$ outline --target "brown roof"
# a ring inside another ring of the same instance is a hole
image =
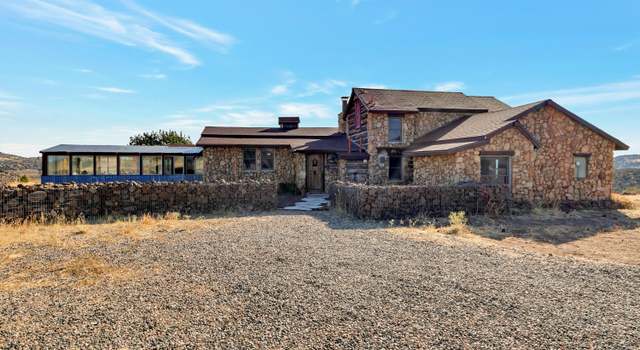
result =
[[[498,108],[504,108],[504,104],[491,97],[477,97],[468,96],[460,92],[448,92],[405,90],[380,89],[362,88],[353,88],[353,94],[362,101],[368,110],[373,111],[388,111],[409,112],[423,110],[459,110],[479,112],[489,111]]]
[[[333,152],[340,153],[348,151],[348,145],[346,135],[338,132],[338,128],[322,127],[313,127],[292,129],[249,127],[206,127],[197,143],[198,146],[259,146],[282,147],[289,147],[296,152]],[[352,143],[352,150],[357,151],[358,147]]]
[[[477,142],[484,142],[494,135],[509,127],[516,127],[538,147],[538,141],[520,124],[519,119],[532,112],[547,105],[551,105],[560,110],[575,121],[615,143],[617,150],[624,150],[629,148],[625,144],[565,109],[551,100],[546,100],[492,112],[482,113],[460,118],[417,139],[404,151],[409,155],[423,155],[453,153],[461,150],[478,146]]]
[[[488,110],[490,112],[511,108],[512,107],[503,102],[492,96],[468,96],[470,97],[480,104],[484,105]]]
[[[277,138],[300,137],[327,137],[338,133],[338,128],[330,127],[304,127],[293,129],[284,129],[277,127],[228,127],[208,126],[204,128],[201,136],[240,137],[260,137]]]

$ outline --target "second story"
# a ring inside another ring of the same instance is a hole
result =
[[[463,117],[467,117],[474,114],[496,111],[510,107],[494,97],[486,96],[469,96],[459,92],[445,92],[358,88],[353,88],[350,97],[343,97],[343,110],[340,116],[339,130],[348,135],[352,142],[371,154],[377,153],[377,149],[402,149],[412,144],[414,140],[436,129]]]

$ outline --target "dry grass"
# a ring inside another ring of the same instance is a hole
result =
[[[82,220],[78,220],[65,224],[63,219],[51,224],[42,224],[37,220],[15,224],[0,224],[0,247],[15,244],[51,245],[64,248],[81,247],[93,240],[97,240],[105,242],[117,242],[123,239],[139,239],[162,238],[165,233],[187,232],[194,229],[210,227],[214,225],[220,225],[222,221],[217,218],[192,218],[183,216],[178,213],[168,213],[161,216],[144,215],[140,217],[134,216],[119,218],[106,218],[97,222],[86,222]]]
[[[625,195],[613,193],[612,196],[613,201],[619,209],[633,210],[634,209],[640,209],[640,195]]]
[[[428,225],[412,227],[392,228],[393,233],[403,234],[412,239],[437,241],[441,243],[460,245],[471,243],[497,248],[508,254],[520,251],[563,256],[592,260],[636,265],[640,265],[640,195],[615,195],[616,201],[627,203],[624,210],[587,210],[565,213],[555,208],[535,207],[531,213],[510,217],[503,217],[496,219],[488,217],[473,217],[470,224],[462,226],[452,225]],[[457,221],[454,217],[450,222],[455,224]]]
[[[5,291],[13,291],[32,288],[53,287],[72,286],[70,287],[86,286],[90,286],[102,281],[112,281],[129,280],[135,276],[135,272],[131,269],[124,267],[117,267],[94,255],[87,254],[81,256],[58,262],[34,263],[28,265],[20,269],[15,269],[7,275],[4,279],[0,280],[0,290]],[[23,256],[19,255],[13,258],[22,257]]]

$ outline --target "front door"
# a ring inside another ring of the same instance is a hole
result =
[[[309,192],[322,192],[324,189],[323,182],[324,173],[323,158],[323,154],[308,154],[307,157],[307,169],[306,173],[307,183],[307,188]]]

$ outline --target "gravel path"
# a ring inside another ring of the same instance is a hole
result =
[[[90,348],[188,347],[215,348],[506,348],[640,348],[640,266],[607,264],[530,254],[510,253],[476,245],[450,245],[393,234],[371,224],[357,223],[326,212],[299,214],[276,212],[258,216],[227,219],[224,224],[203,231],[167,233],[167,238],[96,244],[89,247],[62,251],[51,247],[34,247],[29,258],[49,261],[63,254],[94,254],[118,266],[127,266],[140,272],[127,281],[109,281],[86,287],[70,286],[35,288],[0,293],[0,345],[5,347]],[[24,263],[24,259],[0,268],[0,278]],[[11,249],[0,248],[0,258]]]

